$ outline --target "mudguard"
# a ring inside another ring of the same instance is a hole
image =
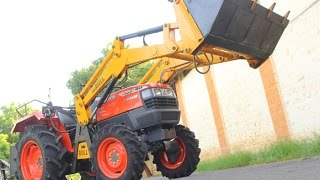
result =
[[[11,133],[17,133],[15,132],[23,133],[25,129],[26,126],[33,124],[41,125],[45,125],[49,127],[48,128],[52,127],[51,123],[50,118],[46,117],[41,113],[43,112],[35,112],[23,117],[15,122],[11,130]],[[69,133],[64,133],[56,132],[56,135],[59,136],[61,135],[61,142],[64,148],[69,151],[73,153],[73,149],[71,140],[68,134]],[[61,122],[57,116],[53,116],[52,119],[53,122],[55,127],[60,131],[66,131],[65,127],[64,126]]]

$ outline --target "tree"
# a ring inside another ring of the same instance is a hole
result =
[[[0,134],[0,159],[8,160],[9,159],[10,149],[10,145],[7,141],[8,135],[6,134]]]
[[[122,83],[118,84],[118,86],[127,87],[137,84],[142,77],[143,77],[153,64],[153,62],[152,61],[148,61],[143,63],[142,63],[138,65],[132,67],[128,69],[126,81],[125,81]],[[123,78],[125,78],[124,76]]]
[[[104,58],[106,57],[109,52],[111,48],[111,44],[109,43],[106,48],[102,49],[101,53],[102,53],[103,56],[92,62],[92,63],[89,67],[80,69],[75,71],[71,73],[71,77],[67,82],[67,87],[71,90],[73,95],[78,94],[81,90],[82,89],[81,85],[85,85],[88,81],[95,71],[99,66]],[[152,66],[153,62],[149,61],[132,67],[128,69],[127,75],[126,80],[121,83],[118,83],[117,86],[127,87],[133,85],[135,85],[143,76],[149,69]]]
[[[18,138],[19,137],[15,134],[11,134],[11,129],[15,121],[21,118],[17,112],[16,111],[16,107],[17,109],[18,105],[11,103],[10,105],[4,106],[1,107],[0,110],[2,113],[0,116],[0,133],[2,134],[6,134],[8,143],[12,144],[16,142]],[[29,107],[28,106],[27,110],[31,111],[31,108]]]
[[[17,142],[19,137],[18,138],[18,134],[14,133],[11,133],[11,129],[14,123],[17,120],[21,118],[19,114],[16,112],[16,108],[20,106],[15,104],[15,103],[8,104],[10,105],[0,107],[0,155],[0,159],[6,159],[6,161],[9,157],[9,154],[10,144],[13,144]],[[32,107],[27,106],[26,108],[27,112],[25,113],[31,113],[29,112],[36,111],[31,108]]]
[[[91,65],[87,68],[83,68],[79,70],[76,70],[71,73],[71,77],[67,82],[66,86],[70,89],[73,95],[78,94],[81,90],[83,85],[85,85],[88,81],[92,75],[101,63],[104,58],[109,52],[111,48],[111,44],[109,43],[106,48],[102,49],[101,52],[103,56],[93,61]]]
[[[13,127],[14,122],[21,118],[19,114],[16,112],[16,108],[20,106],[19,104],[12,103],[8,105],[0,107],[0,112],[2,112],[0,115],[0,134],[7,134],[8,136],[8,141],[11,145],[12,144],[18,141],[18,137],[16,134],[12,134],[11,131],[12,125]],[[26,112],[23,112],[22,115],[28,114],[32,112],[37,111],[28,106],[25,108]]]

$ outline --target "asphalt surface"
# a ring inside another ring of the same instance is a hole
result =
[[[313,157],[315,158],[310,158],[294,160],[283,162],[274,163],[258,165],[231,169],[205,172],[200,172],[202,173],[197,172],[188,177],[182,178],[177,179],[194,180],[320,180],[320,157]],[[143,178],[146,180],[163,180],[168,179],[163,177],[153,177],[149,178]]]

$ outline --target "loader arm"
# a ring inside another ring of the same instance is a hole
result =
[[[142,77],[138,83],[139,84],[148,83],[146,82],[155,83],[166,83],[170,81],[173,76],[176,72],[181,71],[188,70],[205,66],[210,66],[210,65],[222,63],[235,60],[243,59],[246,57],[239,56],[239,54],[217,49],[213,49],[210,53],[203,53],[196,55],[191,55],[180,53],[174,54],[170,56],[161,58],[157,60],[144,76]]]
[[[246,59],[251,67],[256,68],[264,62],[273,51],[281,35],[288,23],[287,17],[282,17],[273,12],[263,7],[256,4],[256,1],[246,0],[239,1],[229,0],[200,0],[196,1],[182,0],[173,0],[172,3],[176,16],[176,23],[168,23],[161,26],[118,37],[114,40],[112,49],[92,76],[80,93],[75,96],[76,115],[80,124],[84,126],[92,122],[91,119],[96,110],[91,113],[90,105],[97,95],[106,87],[106,90],[102,96],[97,108],[104,102],[114,86],[116,82],[130,66],[150,60],[161,58],[150,70],[147,75],[153,75],[155,79],[159,79],[160,76],[164,76],[163,72],[172,71],[164,77],[168,81],[176,69],[181,69],[182,63],[192,63],[194,64],[183,68],[191,68],[240,59]],[[163,32],[163,43],[155,45],[139,47],[139,48],[126,49],[124,42],[128,39],[151,34],[159,32]],[[175,30],[179,31],[181,40],[176,40],[175,35]],[[145,82],[151,79],[145,76],[140,82]]]

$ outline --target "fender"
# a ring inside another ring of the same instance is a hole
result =
[[[17,133],[15,132],[23,133],[25,129],[26,126],[33,124],[41,125],[45,125],[49,127],[48,128],[52,127],[52,125],[50,119],[51,118],[46,117],[41,113],[43,112],[34,112],[29,115],[23,117],[15,122],[11,130],[11,133]],[[56,131],[56,135],[59,136],[61,136],[61,142],[63,147],[67,150],[71,152],[73,152],[74,151],[71,140],[68,134],[69,133],[62,133],[66,131],[66,130],[64,126],[56,115],[52,117],[52,122],[53,120],[54,125],[60,132]]]

